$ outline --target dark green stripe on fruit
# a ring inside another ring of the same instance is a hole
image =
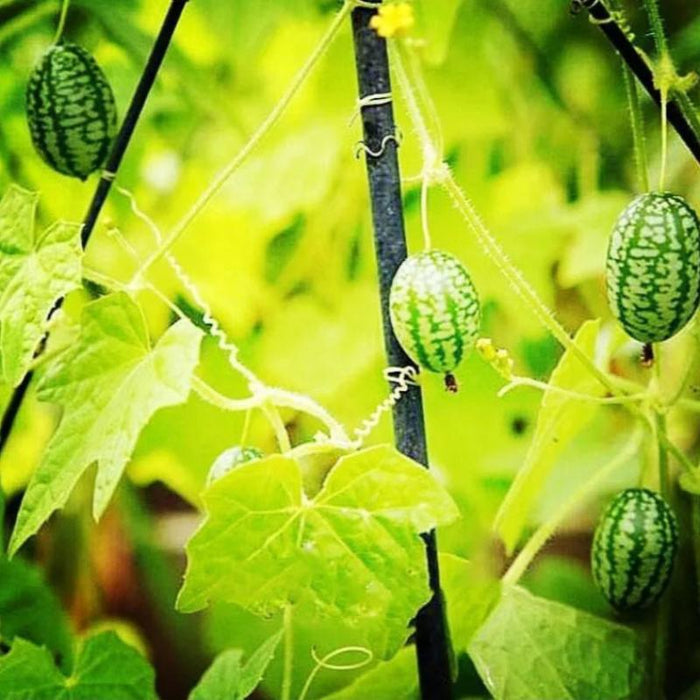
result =
[[[619,494],[610,504],[603,514],[595,533],[591,555],[593,576],[599,588],[608,601],[619,611],[630,611],[644,608],[653,604],[663,592],[670,578],[678,545],[678,531],[675,517],[667,504],[658,494],[646,489],[627,489]]]
[[[401,265],[393,280],[390,298],[390,310],[393,329],[404,350],[419,365],[431,371],[443,373],[451,372],[459,363],[465,353],[473,347],[478,336],[480,317],[480,308],[478,296],[467,270],[453,255],[440,251],[428,251],[410,257]]]
[[[607,257],[607,293],[612,312],[629,335],[644,343],[660,342],[673,336],[685,326],[695,313],[700,302],[700,222],[696,213],[682,197],[668,193],[650,193],[638,197],[622,212],[613,230]]]
[[[26,94],[27,117],[32,140],[38,152],[47,163],[58,172],[83,179],[103,165],[117,129],[116,108],[113,93],[103,72],[90,54],[79,46],[72,44],[61,44],[52,47],[44,54],[30,77]]]

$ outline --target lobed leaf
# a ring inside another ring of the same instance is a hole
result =
[[[417,534],[454,519],[458,511],[447,493],[427,470],[388,446],[378,446],[341,458],[329,473],[320,492],[311,500],[303,492],[301,466],[290,458],[279,455],[245,464],[213,484],[203,495],[208,517],[188,544],[188,570],[178,600],[178,609],[191,613],[215,600],[235,603],[254,612],[266,615],[308,595],[318,611],[342,616],[347,620],[380,619],[390,637],[397,629],[406,630],[408,621],[429,596],[423,541]]]
[[[63,660],[70,662],[72,642],[69,620],[58,599],[44,580],[40,570],[19,558],[8,560],[2,556],[0,560],[0,637],[4,643],[9,644],[16,636],[46,646]]]
[[[238,649],[230,649],[219,654],[190,695],[188,700],[212,700],[216,698],[225,698],[229,700],[244,700],[251,695],[260,682],[276,651],[283,634],[283,629],[269,638],[253,653],[245,664],[242,663],[243,652]]]
[[[56,668],[50,653],[46,650],[20,638],[16,639],[9,653],[0,658],[0,696],[6,700],[90,700],[103,697],[111,700],[155,700],[154,673],[144,658],[132,647],[121,641],[112,631],[86,638],[77,654],[73,670],[70,676],[65,676]]]
[[[94,518],[100,517],[113,494],[141,430],[158,409],[183,402],[189,393],[191,375],[197,363],[202,332],[187,321],[180,321],[168,329],[154,348],[150,347],[144,316],[136,303],[127,294],[119,292],[102,298],[86,306],[83,312],[80,336],[75,344],[60,355],[42,378],[38,387],[38,398],[63,405],[63,417],[25,493],[9,547],[11,555],[35,532],[54,510],[62,507],[80,477],[93,463],[97,462],[93,507]]]
[[[45,331],[48,315],[56,301],[81,285],[81,265],[82,251],[79,224],[56,222],[37,238],[34,232],[37,194],[11,185],[0,202],[0,361],[2,382],[18,385],[28,370]]]

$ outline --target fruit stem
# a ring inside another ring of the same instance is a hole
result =
[[[547,307],[517,268],[508,258],[498,242],[481,220],[474,207],[460,188],[448,166],[441,162],[442,154],[436,151],[420,107],[412,89],[411,82],[405,68],[400,51],[394,50],[392,54],[395,70],[413,127],[420,140],[423,153],[433,153],[435,166],[432,176],[450,195],[456,207],[468,225],[472,229],[485,252],[494,262],[499,270],[540,321],[565,348],[571,349],[585,366],[611,394],[616,395],[620,393],[604,372],[579,348],[564,328],[559,324],[551,310]],[[414,72],[419,72],[419,67],[414,65]]]
[[[432,242],[429,225],[428,206],[428,196],[429,186],[427,173],[424,173],[422,178],[421,189],[421,220],[424,243],[424,249],[427,251],[431,250],[432,246]]]
[[[626,92],[632,131],[638,183],[641,193],[649,192],[650,186],[647,157],[646,141],[644,130],[644,120],[640,102],[637,84],[631,71],[626,64],[622,61],[622,69]]]
[[[56,33],[53,40],[53,45],[58,44],[62,36],[65,26],[66,19],[68,10],[70,4],[70,0],[63,0],[62,3]]]
[[[557,509],[547,521],[540,525],[527,542],[505,573],[502,580],[504,584],[515,585],[525,572],[541,549],[554,534],[564,520],[585,503],[597,494],[602,483],[613,473],[635,455],[641,442],[642,431],[637,429],[623,449],[613,458],[594,474]]]

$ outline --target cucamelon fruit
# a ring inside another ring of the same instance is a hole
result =
[[[614,227],[607,254],[607,295],[612,312],[631,337],[644,343],[661,342],[673,336],[685,326],[693,316],[700,301],[700,223],[694,210],[682,197],[668,193],[650,193],[639,196],[623,211]]]
[[[430,250],[410,256],[400,266],[393,280],[390,295],[390,316],[395,335],[410,358],[422,367],[430,371],[450,375],[477,340],[480,323],[480,305],[478,295],[467,269],[456,257],[444,251]]]
[[[592,570],[595,582],[607,600],[619,611],[631,611],[645,608],[653,604],[663,592],[670,578],[678,546],[678,529],[676,519],[671,509],[659,494],[647,489],[631,488],[620,492],[608,506],[602,515],[594,536],[591,557]]]
[[[70,43],[62,43],[53,46],[44,54],[30,76],[26,94],[26,111],[29,128],[35,148],[48,165],[62,174],[84,179],[103,165],[116,132],[117,118],[114,95],[105,75],[93,57],[83,47]]]

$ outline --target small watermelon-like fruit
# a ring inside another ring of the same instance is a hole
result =
[[[480,305],[478,295],[467,269],[456,257],[444,251],[430,250],[408,257],[399,268],[393,280],[390,295],[390,312],[393,329],[400,344],[413,361],[429,371],[446,374],[448,389],[452,386],[453,379],[450,374],[474,345],[478,337],[480,322]]]
[[[253,460],[263,458],[264,453],[255,447],[245,446],[236,446],[226,450],[217,457],[210,469],[207,479],[207,487],[237,467]]]
[[[607,294],[612,311],[630,337],[645,343],[661,342],[673,336],[685,326],[693,316],[700,302],[700,222],[695,211],[682,197],[668,193],[649,193],[637,197],[620,215],[612,233],[607,256]]]
[[[84,179],[103,165],[117,130],[117,115],[114,95],[105,75],[93,57],[83,48],[71,43],[53,45],[42,57],[30,76],[26,94],[26,113],[32,140],[37,151],[52,168],[63,174]]]
[[[603,513],[594,536],[591,557],[592,571],[596,584],[613,607],[620,611],[633,611],[649,607],[661,596],[671,576],[678,545],[678,526],[672,510],[659,494],[647,489],[629,488],[617,495]]]

